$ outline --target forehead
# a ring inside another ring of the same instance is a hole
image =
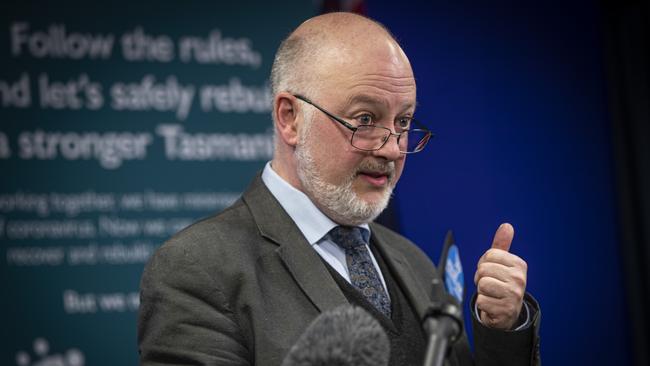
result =
[[[406,104],[414,105],[416,96],[416,85],[412,70],[408,59],[399,46],[388,40],[381,41],[355,48],[345,47],[333,48],[324,54],[325,58],[317,65],[317,71],[319,88],[323,96],[336,99],[347,104],[368,103],[402,106]]]

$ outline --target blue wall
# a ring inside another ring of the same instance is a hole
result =
[[[528,289],[542,305],[542,361],[551,365],[590,365],[629,364],[630,356],[620,262],[611,140],[601,39],[601,20],[597,5],[587,2],[564,3],[560,6],[547,2],[525,6],[518,2],[487,2],[480,5],[469,2],[437,2],[432,5],[403,5],[387,1],[369,2],[368,15],[386,24],[401,42],[412,62],[418,84],[418,109],[416,116],[436,132],[437,136],[424,153],[410,157],[396,196],[404,232],[437,260],[445,231],[453,228],[461,251],[469,294],[474,292],[472,280],[478,259],[490,245],[495,230],[501,222],[510,221],[517,230],[511,251],[527,260],[529,267]]]

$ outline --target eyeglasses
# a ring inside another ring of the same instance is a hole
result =
[[[307,103],[318,109],[334,121],[339,123],[353,132],[350,142],[352,146],[360,150],[367,151],[375,151],[381,149],[392,136],[396,136],[400,153],[407,154],[421,152],[433,135],[428,129],[413,119],[409,118],[405,120],[405,128],[402,128],[400,132],[394,134],[389,128],[373,125],[363,125],[355,126],[348,122],[332,114],[305,97],[294,93],[294,97]],[[412,124],[416,124],[418,128],[410,128]]]

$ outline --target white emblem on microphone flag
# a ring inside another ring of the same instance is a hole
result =
[[[462,266],[457,246],[452,244],[449,248],[444,270],[444,278],[446,290],[461,303],[463,302],[464,286],[464,279]]]

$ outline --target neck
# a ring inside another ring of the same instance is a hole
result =
[[[297,174],[297,167],[295,161],[287,159],[280,159],[276,156],[271,162],[271,166],[274,171],[287,182],[295,188],[303,192],[304,192],[301,184]]]

